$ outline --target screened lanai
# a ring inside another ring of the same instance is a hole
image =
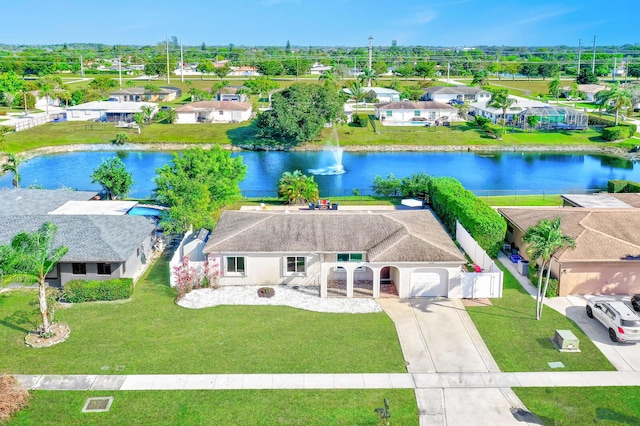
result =
[[[586,113],[577,110],[573,108],[557,106],[537,106],[527,108],[518,115],[518,125],[523,128],[529,128],[528,116],[538,116],[538,123],[536,128],[543,129],[555,129],[578,130],[586,129],[588,124],[588,117]]]

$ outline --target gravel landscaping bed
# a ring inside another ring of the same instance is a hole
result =
[[[276,305],[287,306],[311,311],[331,313],[365,313],[382,312],[382,309],[375,300],[362,298],[331,298],[323,299],[319,297],[320,287],[303,287],[295,288],[284,286],[272,286],[276,294],[271,298],[258,297],[257,291],[260,286],[228,286],[215,289],[197,289],[189,293],[181,300],[177,302],[179,306],[196,309],[224,305]]]

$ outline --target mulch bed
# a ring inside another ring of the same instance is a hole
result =
[[[49,347],[62,342],[66,340],[69,336],[70,332],[69,326],[65,323],[52,323],[51,326],[51,330],[54,334],[52,337],[46,338],[41,337],[37,332],[32,332],[28,334],[25,338],[25,343],[29,346],[36,348]]]

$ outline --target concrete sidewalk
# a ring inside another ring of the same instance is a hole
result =
[[[514,387],[580,387],[603,386],[640,386],[640,372],[624,372],[618,371],[598,372],[525,372],[503,373],[370,373],[348,374],[201,374],[153,375],[18,375],[14,376],[26,390],[79,390],[84,391],[167,390],[234,390],[305,389],[450,389],[462,388],[483,389],[498,389]]]

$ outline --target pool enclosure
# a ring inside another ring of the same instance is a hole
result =
[[[578,130],[583,130],[587,128],[588,122],[588,118],[587,114],[570,107],[552,106],[537,106],[535,107],[530,107],[518,114],[518,126],[522,128],[530,128],[528,117],[533,116],[538,116],[538,122],[535,128],[540,129],[555,129]]]

